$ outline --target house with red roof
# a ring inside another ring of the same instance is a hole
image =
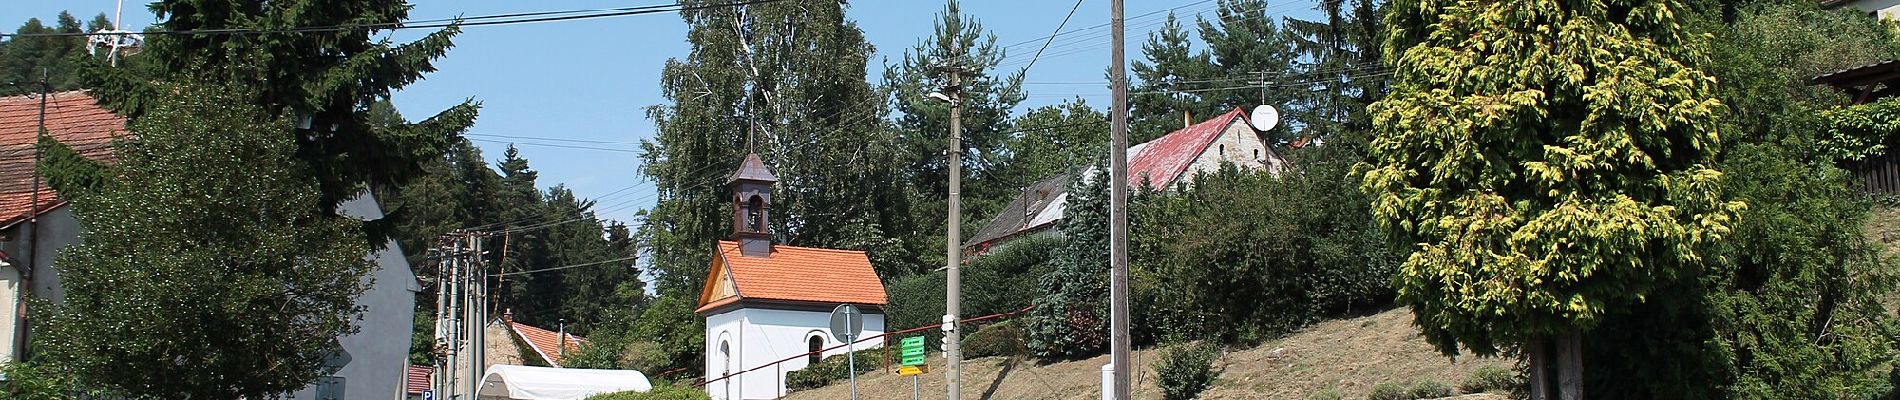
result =
[[[1248,120],[1249,116],[1241,109],[1236,109],[1210,119],[1172,132],[1150,141],[1127,148],[1129,186],[1136,189],[1168,190],[1191,180],[1197,172],[1214,170],[1227,163],[1246,168],[1277,172],[1287,167],[1287,160]],[[1048,231],[1063,219],[1069,183],[1078,178],[1092,178],[1101,172],[1092,167],[1047,178],[1024,188],[1019,196],[973,234],[962,246],[965,256],[973,257],[990,251],[1014,239]]]
[[[113,153],[115,140],[128,139],[127,119],[99,106],[94,98],[83,90],[54,93],[0,97],[0,363],[20,361],[33,327],[26,319],[26,294],[58,304],[65,298],[54,256],[63,249],[80,241],[82,228],[65,199],[34,172],[36,144],[41,125],[49,138],[58,141],[86,157],[108,163],[117,161]],[[357,322],[359,332],[337,338],[343,350],[327,361],[336,372],[320,378],[310,386],[285,396],[290,399],[363,398],[400,397],[406,391],[408,340],[412,330],[415,294],[421,288],[396,242],[392,239],[376,252],[366,255],[377,267],[365,278],[371,286],[355,300],[364,310]],[[384,218],[379,203],[365,190],[364,195],[337,205],[340,214],[368,221]]]
[[[830,312],[839,305],[852,304],[864,311],[863,329],[856,337],[880,336],[885,328],[883,309],[887,302],[886,292],[867,255],[861,251],[788,246],[772,243],[770,214],[773,186],[777,179],[756,154],[748,155],[727,182],[733,197],[732,239],[714,243],[708,274],[695,311],[706,319],[706,347],[705,370],[710,383],[704,386],[713,399],[745,399],[776,398],[785,394],[784,374],[804,368],[828,355],[843,354],[844,348],[807,355],[842,343],[833,338],[829,328]],[[859,349],[881,347],[881,341],[859,342]],[[794,359],[757,371],[739,373],[790,358]]]

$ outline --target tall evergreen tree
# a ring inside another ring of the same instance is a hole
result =
[[[167,31],[237,29],[252,33],[147,36],[142,68],[114,68],[94,61],[81,70],[88,87],[118,111],[134,120],[143,116],[147,103],[171,95],[153,82],[212,82],[249,88],[247,103],[264,105],[266,113],[292,115],[300,130],[286,134],[297,137],[298,159],[310,165],[323,188],[323,197],[312,213],[332,213],[336,204],[359,195],[367,185],[395,185],[421,174],[424,160],[444,154],[454,142],[450,139],[473,123],[478,105],[470,100],[425,118],[421,122],[379,129],[370,124],[368,112],[372,103],[434,71],[433,60],[446,54],[460,28],[452,27],[433,32],[414,42],[398,44],[376,38],[381,30],[364,28],[304,33],[290,28],[353,25],[394,26],[406,19],[410,6],[405,0],[304,0],[282,1],[250,0],[161,0],[149,5],[159,20],[152,29]]]
[[[1296,65],[1295,79],[1290,79],[1285,89],[1294,97],[1290,108],[1301,110],[1303,117],[1300,121],[1304,137],[1337,139],[1337,135],[1357,135],[1370,129],[1370,114],[1365,112],[1367,106],[1383,97],[1390,74],[1384,64],[1382,43],[1384,35],[1383,0],[1324,0],[1316,7],[1323,17],[1319,20],[1288,19],[1285,24],[1297,55],[1302,61]]]
[[[1107,328],[1109,320],[1107,275],[1109,268],[1107,254],[1109,243],[1109,180],[1106,174],[1096,173],[1076,178],[1071,184],[1063,222],[1059,228],[1065,240],[1055,256],[1054,271],[1039,278],[1039,288],[1034,306],[1029,315],[1028,347],[1036,356],[1048,359],[1059,359],[1098,354],[1109,344]],[[1105,165],[1098,161],[1095,171],[1106,171]]]
[[[1205,52],[1192,52],[1189,33],[1176,19],[1171,12],[1160,29],[1151,33],[1141,50],[1147,61],[1135,60],[1132,64],[1134,84],[1129,97],[1129,140],[1134,143],[1144,142],[1191,124],[1196,116],[1203,118],[1211,117],[1227,110],[1218,110],[1210,103],[1211,99],[1202,89],[1233,85],[1216,77],[1218,70],[1214,69],[1209,55]]]
[[[39,85],[43,78],[51,91],[62,91],[80,88],[78,70],[82,58],[86,56],[86,36],[28,36],[14,38],[0,43],[0,97],[26,93],[35,93],[42,89]],[[56,18],[53,26],[48,26],[36,18],[28,20],[13,33],[25,35],[64,33],[76,33],[97,30],[103,22],[104,14],[97,16],[91,26],[83,29],[79,20],[68,12],[61,12]]]
[[[1297,97],[1295,90],[1283,87],[1287,82],[1297,80],[1295,62],[1298,58],[1288,33],[1269,13],[1267,0],[1220,0],[1213,21],[1203,17],[1197,21],[1200,39],[1207,45],[1213,71],[1204,80],[1219,80],[1220,84],[1210,85],[1198,93],[1204,105],[1217,113],[1264,104],[1278,106],[1292,104]],[[1308,117],[1298,108],[1288,107],[1286,127],[1269,132],[1270,139],[1277,141],[1289,140]],[[1242,87],[1250,84],[1266,86],[1261,88]]]
[[[1021,87],[1024,71],[1000,71],[997,66],[1007,54],[977,20],[961,13],[957,1],[949,0],[933,23],[932,34],[904,53],[900,63],[885,65],[884,80],[894,110],[893,120],[903,152],[904,173],[918,195],[916,215],[923,235],[942,231],[948,192],[948,158],[944,156],[949,136],[949,104],[926,97],[927,93],[942,91],[949,83],[944,68],[953,66],[961,69],[961,96],[963,207],[967,210],[984,211],[996,209],[1014,197],[1016,187],[1030,182],[1006,182],[1001,179],[990,179],[993,171],[1009,163],[1015,154],[1009,150],[1010,113],[1026,97]]]

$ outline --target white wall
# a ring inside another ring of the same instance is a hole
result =
[[[357,322],[360,329],[357,333],[339,338],[349,360],[332,376],[342,378],[341,396],[335,400],[399,398],[403,395],[408,353],[413,326],[415,293],[421,289],[399,246],[392,240],[385,244],[383,249],[367,256],[375,263],[377,269],[363,278],[372,285],[355,303],[366,308]],[[366,192],[363,196],[338,205],[342,214],[365,220],[376,220],[384,216],[374,198]],[[302,400],[332,400],[318,396],[318,386],[325,383],[321,381],[294,394],[291,398]]]
[[[1900,0],[1863,0],[1850,2],[1848,6],[1865,12],[1872,13],[1881,18],[1888,19],[1895,19],[1900,18]]]
[[[1225,128],[1217,139],[1197,157],[1186,172],[1183,179],[1191,180],[1196,171],[1216,171],[1222,162],[1231,162],[1243,168],[1263,168],[1277,174],[1284,166],[1284,162],[1244,120],[1237,119]]]
[[[28,294],[57,303],[64,300],[57,270],[53,266],[53,262],[63,249],[79,242],[80,225],[67,206],[63,205],[39,215],[39,229],[30,229],[27,223],[16,224],[9,233],[12,241],[0,243],[0,251],[5,251],[16,265],[0,275],[0,293],[0,309],[0,342],[0,362],[11,362],[21,355],[17,345],[27,340],[20,335],[30,335],[31,327],[25,330],[19,329],[19,302]],[[30,287],[24,292],[20,290],[19,283],[22,279],[19,269],[28,267],[29,258],[32,266]],[[41,236],[36,249],[29,250],[34,230]]]
[[[706,372],[709,380],[727,373],[736,373],[808,352],[808,338],[814,335],[824,337],[826,348],[844,343],[830,337],[828,311],[801,311],[755,308],[742,308],[708,316]],[[708,392],[714,399],[774,399],[783,393],[784,374],[805,368],[809,360],[802,357],[755,371],[738,375],[706,386]],[[868,313],[864,317],[864,329],[858,336],[867,337],[882,334],[885,328],[884,314]],[[858,350],[883,347],[883,339],[858,343]],[[730,360],[722,360],[719,345],[723,339],[730,344]],[[846,353],[845,347],[823,353],[825,357]],[[878,362],[877,356],[859,353],[867,357],[858,362]]]

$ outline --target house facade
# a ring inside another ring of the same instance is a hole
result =
[[[715,242],[708,275],[695,311],[706,319],[706,392],[714,399],[775,399],[785,394],[785,374],[804,368],[826,356],[845,353],[846,349],[823,350],[843,343],[834,338],[829,328],[830,312],[841,304],[853,304],[865,312],[860,338],[878,336],[885,330],[883,307],[888,300],[881,282],[864,251],[774,245],[769,231],[772,186],[777,180],[756,155],[748,155],[728,182],[733,198],[733,240]],[[859,342],[859,350],[882,347],[882,341]]]
[[[40,124],[40,99],[36,94],[0,98],[0,254],[0,314],[0,336],[8,340],[0,348],[0,362],[23,361],[34,324],[25,319],[28,296],[59,303],[64,299],[55,258],[65,247],[78,243],[83,229],[62,198],[33,173],[33,150]],[[337,338],[344,350],[331,360],[337,371],[290,395],[291,399],[306,400],[403,398],[406,391],[407,356],[414,312],[414,293],[421,289],[398,245],[392,240],[368,256],[378,268],[363,278],[372,284],[356,303],[364,308],[357,333]],[[91,159],[113,163],[111,140],[124,137],[126,120],[97,105],[93,98],[81,90],[47,95],[44,124],[48,135]],[[338,206],[340,214],[369,221],[384,218],[376,200],[367,192]]]
[[[1287,167],[1286,158],[1265,139],[1264,132],[1255,130],[1242,109],[1237,109],[1126,149],[1129,185],[1134,188],[1167,190],[1192,180],[1196,172],[1216,170],[1225,162],[1241,167],[1277,173]],[[1020,195],[977,231],[962,246],[965,257],[973,257],[995,250],[1015,239],[1048,232],[1063,219],[1069,184],[1077,178],[1092,178],[1101,172],[1091,167],[1049,177],[1024,188]]]
[[[1886,19],[1894,19],[1900,15],[1900,0],[1821,0],[1822,6],[1826,8],[1838,8],[1845,7],[1859,10],[1875,17]]]

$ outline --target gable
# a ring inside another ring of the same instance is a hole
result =
[[[707,277],[702,287],[702,291],[696,305],[696,309],[703,309],[712,303],[738,296],[739,292],[728,268],[723,253],[716,253],[712,260]]]

